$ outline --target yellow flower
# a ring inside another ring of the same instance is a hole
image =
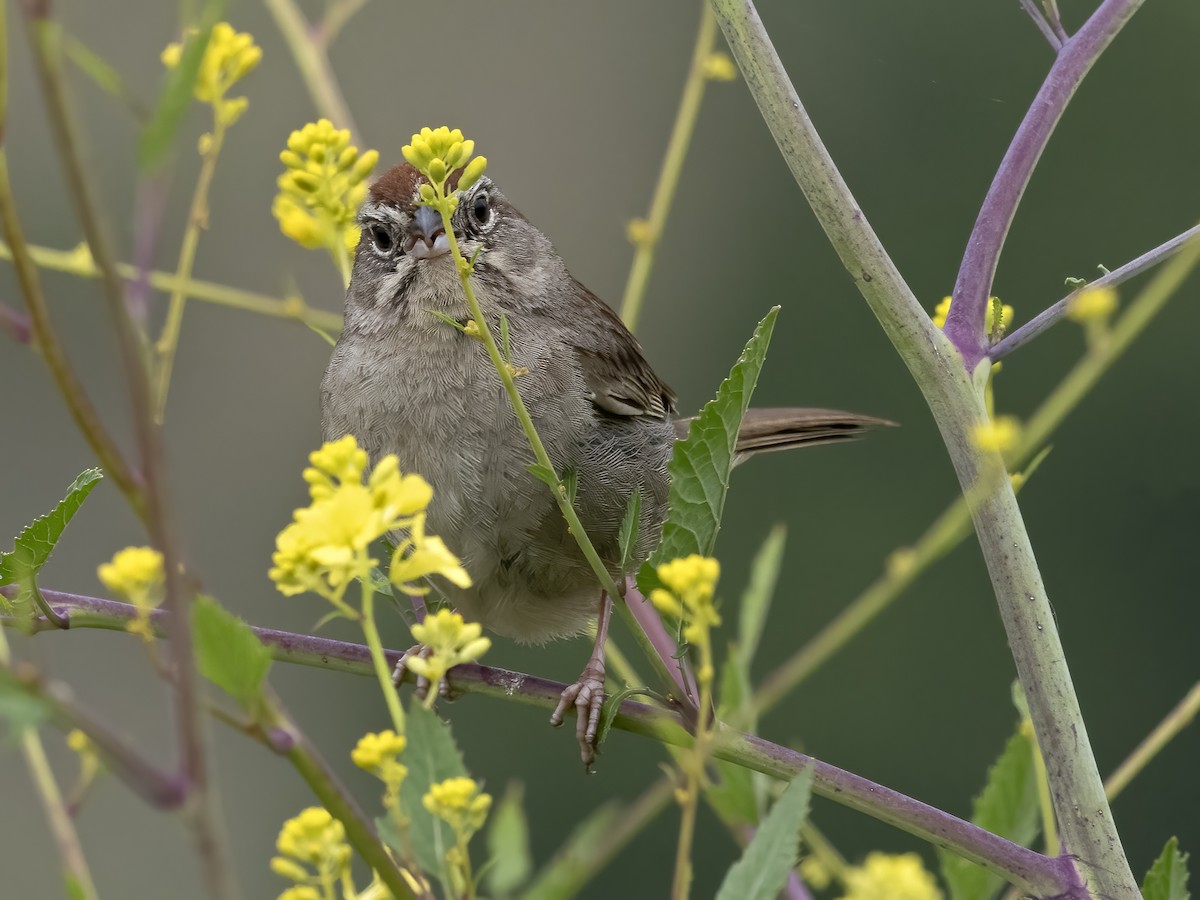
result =
[[[322,807],[310,807],[284,823],[276,842],[279,855],[271,859],[270,867],[276,874],[301,884],[331,882],[339,879],[350,869],[351,849],[345,838],[344,826]],[[307,896],[302,893],[296,897]]]
[[[1067,314],[1073,321],[1084,323],[1091,321],[1104,321],[1114,312],[1117,306],[1118,298],[1117,292],[1112,286],[1101,286],[1096,288],[1085,288],[1076,294],[1069,302],[1067,306]]]
[[[324,247],[337,256],[357,243],[359,231],[354,219],[367,193],[366,181],[378,161],[378,151],[370,150],[363,153],[350,144],[350,131],[336,129],[328,119],[322,119],[292,133],[280,158],[286,168],[277,181],[279,189],[272,210],[284,234],[303,246],[311,249]]]
[[[946,296],[938,303],[932,316],[932,321],[936,328],[944,328],[945,323],[952,301],[952,297]]]
[[[397,547],[392,561],[389,574],[391,581],[407,593],[421,595],[428,593],[428,588],[415,584],[418,580],[434,574],[440,575],[461,588],[468,588],[473,583],[457,556],[450,552],[441,538],[434,536],[426,536],[423,532],[423,517],[418,517],[411,531],[413,535]]]
[[[832,880],[832,874],[824,862],[817,857],[809,855],[799,862],[799,872],[805,884],[815,890],[821,891],[828,887]]]
[[[426,204],[440,208],[443,204],[447,212],[451,212],[456,204],[456,197],[446,195],[446,185],[450,175],[458,169],[464,168],[455,190],[465,191],[475,184],[486,170],[487,160],[482,156],[471,159],[474,149],[474,141],[465,139],[461,130],[443,126],[433,129],[426,127],[412,136],[409,144],[404,146],[401,151],[406,160],[429,179],[430,184],[421,186],[421,198]]]
[[[392,729],[377,733],[368,733],[360,739],[351,754],[352,760],[357,766],[369,772],[382,780],[390,786],[398,786],[407,774],[407,767],[398,762],[398,756],[404,751],[407,742],[405,736],[396,734]]]
[[[1000,416],[990,420],[977,424],[972,431],[971,438],[976,448],[984,452],[1002,454],[1013,450],[1019,442],[1021,435],[1021,424],[1014,416]]]
[[[839,900],[942,900],[943,896],[932,874],[926,870],[919,856],[915,852],[898,855],[871,852],[863,865],[849,868],[845,874],[846,892]]]
[[[406,666],[415,673],[426,678],[435,685],[456,665],[473,661],[481,657],[491,646],[490,639],[482,636],[482,627],[477,623],[466,623],[460,614],[443,608],[426,616],[423,622],[411,626],[413,638],[430,650],[428,654],[415,655],[406,662]],[[430,691],[428,699],[431,704],[435,691]]]
[[[321,900],[321,895],[316,887],[309,885],[296,885],[285,890],[279,895],[278,900]]]
[[[481,792],[479,784],[469,777],[455,777],[432,785],[422,801],[426,810],[449,824],[462,844],[466,843],[484,824],[492,802],[492,796]]]
[[[722,624],[713,602],[713,597],[720,570],[718,560],[693,554],[686,557],[672,560],[657,567],[657,574],[664,587],[652,590],[649,599],[660,612],[684,622],[683,636],[689,643],[700,646],[704,661],[695,675],[702,684],[711,680],[713,674],[709,651],[711,629]]]
[[[367,576],[377,561],[368,555],[370,543],[391,532],[407,529],[427,542],[437,539],[423,537],[423,511],[432,498],[432,488],[418,475],[401,475],[395,456],[383,457],[363,484],[363,475],[369,458],[350,435],[328,443],[310,455],[311,466],[303,471],[313,503],[294,512],[294,520],[279,534],[269,576],[284,595],[292,595],[311,590],[342,606],[341,597],[346,586],[355,579]],[[410,536],[405,545],[418,546]]]
[[[219,122],[224,126],[232,125],[244,111],[248,101],[244,97],[226,98],[226,94],[232,86],[256,67],[261,60],[262,52],[250,34],[237,32],[229,23],[221,22],[214,26],[198,72],[193,91],[196,99],[212,106]],[[171,43],[161,53],[162,64],[169,69],[177,68],[182,57],[183,43]],[[194,38],[194,32],[187,39]]]
[[[985,318],[985,333],[991,336],[994,330],[996,311],[999,307],[1001,319],[999,334],[1003,334],[1011,324],[1014,314],[1014,308],[1010,305],[1002,304],[997,297],[989,297]],[[952,297],[946,296],[938,303],[931,317],[936,328],[944,328],[946,319],[952,303]]]
[[[100,565],[97,571],[99,579],[112,592],[122,596],[136,607],[136,617],[125,626],[128,632],[140,635],[147,640],[154,639],[153,630],[150,623],[150,613],[160,605],[163,598],[164,577],[162,553],[148,547],[128,547],[115,554],[111,561]]]
[[[719,81],[731,81],[735,79],[738,71],[735,62],[724,52],[713,52],[704,60],[704,74],[707,79]]]

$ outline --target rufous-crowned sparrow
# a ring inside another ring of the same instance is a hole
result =
[[[460,556],[474,583],[468,590],[439,583],[451,603],[466,617],[520,642],[538,643],[579,634],[600,613],[600,639],[579,681],[566,691],[552,722],[574,703],[583,758],[589,762],[603,694],[603,645],[610,607],[546,485],[528,472],[533,456],[483,345],[440,317],[467,323],[467,307],[439,214],[419,202],[420,173],[406,162],[377,179],[359,215],[362,230],[346,300],[344,326],[322,383],[322,430],[327,441],[352,433],[374,460],[396,453],[404,470],[420,473],[435,489],[426,526]],[[637,341],[611,309],[574,278],[547,238],[517,211],[486,176],[461,195],[452,220],[462,254],[475,260],[472,278],[480,306],[495,334],[502,314],[508,319],[512,365],[527,370],[516,383],[558,472],[575,472],[577,513],[600,555],[618,577],[618,530],[631,496],[641,490],[641,519],[631,567],[641,564],[658,541],[667,509],[668,463],[675,441],[686,434],[688,420],[676,418],[676,397],[648,364]],[[842,440],[881,420],[842,412],[813,409],[751,410],[739,435],[738,452],[747,453]]]

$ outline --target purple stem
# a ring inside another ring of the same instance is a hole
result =
[[[1050,858],[1009,841],[936,808],[807,755],[731,729],[722,729],[714,756],[790,781],[805,767],[812,771],[814,792],[862,812],[980,864],[1035,895],[1087,900],[1069,857]],[[536,676],[475,664],[456,666],[447,676],[450,687],[465,693],[482,693],[548,709],[555,707],[566,685]],[[273,648],[278,659],[360,674],[372,673],[369,650],[363,645],[263,628],[253,629],[263,643]],[[617,728],[683,747],[691,741],[683,716],[652,705],[629,700],[623,701],[614,724]],[[42,594],[70,624],[73,618],[86,619],[88,612],[98,614],[94,626],[134,618],[136,610],[128,604],[43,589]],[[158,629],[169,621],[169,613],[160,609],[151,615]],[[43,618],[33,620],[34,631],[57,630]],[[402,653],[387,651],[389,665],[394,666]]]
[[[0,333],[4,333],[12,340],[21,344],[29,344],[32,339],[32,327],[28,317],[4,304],[0,303]]]
[[[1200,238],[1200,225],[1197,225],[1105,275],[1070,293],[991,347],[988,354],[993,361],[1001,359],[1047,330],[1064,316],[1071,301],[1083,290],[1120,284],[1178,253],[1191,239]]]
[[[142,330],[146,330],[149,314],[151,290],[149,277],[162,231],[161,226],[168,196],[166,176],[156,175],[139,179],[136,192],[133,235],[133,264],[136,276],[126,282],[126,303],[131,316]]]
[[[1031,18],[1036,26],[1057,53],[1063,45],[1063,41],[1047,21],[1042,11],[1038,6],[1035,0],[1019,0],[1021,7]]]
[[[987,194],[964,253],[944,331],[962,355],[969,372],[988,355],[984,331],[986,308],[1003,244],[1024,191],[1046,145],[1068,103],[1092,65],[1145,0],[1105,0],[1088,20],[1062,47],[1008,149]]]
[[[658,613],[637,588],[634,580],[631,576],[626,581],[625,601],[629,609],[665,665],[676,686],[682,693],[682,697],[695,702],[699,695],[694,678],[685,656],[677,657],[679,644],[677,639],[668,633]]]

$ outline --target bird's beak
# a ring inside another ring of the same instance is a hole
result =
[[[449,253],[449,243],[444,230],[440,213],[428,206],[421,206],[415,211],[413,232],[409,239],[411,246],[406,248],[406,252],[417,259],[430,259]]]

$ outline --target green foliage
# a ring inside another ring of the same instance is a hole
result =
[[[530,853],[528,828],[523,805],[523,789],[518,783],[510,783],[504,795],[492,813],[486,837],[490,860],[486,876],[486,881],[491,892],[498,895],[509,895],[526,882],[532,870],[532,858]]]
[[[790,783],[767,815],[740,859],[728,871],[716,895],[717,900],[774,900],[785,886],[789,874],[797,859],[801,828],[807,815],[811,790],[811,771],[806,767]]]
[[[199,596],[192,607],[192,623],[198,668],[202,675],[217,685],[251,713],[257,711],[263,682],[272,662],[271,652],[258,638],[248,624],[222,607],[219,603],[210,597]]]
[[[18,592],[13,602],[18,609],[26,609],[36,598],[35,579],[40,570],[48,560],[64,530],[96,484],[104,477],[98,468],[90,468],[82,472],[69,487],[65,496],[48,515],[37,518],[24,528],[15,541],[13,550],[6,553],[0,553],[0,585],[18,584]],[[4,598],[0,595],[0,606],[9,607]]]
[[[432,784],[451,778],[469,776],[462,757],[449,727],[434,711],[425,709],[422,704],[414,699],[409,708],[406,725],[407,748],[404,753],[404,762],[408,767],[408,774],[401,787],[401,806],[411,818],[409,837],[412,850],[420,867],[429,875],[442,874],[445,870],[444,853],[455,845],[454,835],[448,825],[425,810],[422,800]]]
[[[629,499],[619,531],[619,542],[620,564],[621,571],[625,572],[632,556],[637,542],[641,505],[641,495],[640,488],[636,487]]]
[[[163,87],[150,119],[140,135],[138,150],[138,170],[144,173],[154,172],[161,167],[174,141],[176,134],[191,103],[193,92],[214,25],[225,17],[226,0],[208,0],[202,13],[198,30],[185,41],[179,65],[167,71]]]
[[[1008,740],[1003,752],[989,771],[984,789],[974,801],[972,823],[1023,846],[1028,846],[1040,830],[1036,777],[1033,762],[1034,749],[1029,739],[1019,731]],[[1002,883],[1000,878],[974,863],[944,851],[939,851],[942,874],[953,900],[984,900],[993,896]]]
[[[574,896],[586,883],[593,873],[593,866],[589,863],[596,854],[596,848],[603,846],[607,837],[617,825],[620,807],[617,803],[606,803],[587,816],[573,831],[565,843],[546,866],[539,872],[534,882],[521,896],[522,900],[559,900],[564,897]]]
[[[1168,840],[1161,854],[1148,871],[1141,886],[1142,900],[1190,900],[1190,891],[1186,888],[1189,877],[1187,869],[1188,854],[1180,853],[1178,847],[1178,838],[1173,836]]]
[[[762,320],[726,380],[722,382],[715,396],[692,422],[687,439],[677,442],[669,467],[671,478],[668,506],[669,511],[661,542],[649,561],[643,566],[638,578],[640,590],[647,594],[659,584],[654,567],[660,563],[691,554],[711,555],[716,541],[734,460],[734,450],[740,425],[761,371],[779,308],[775,307]]]
[[[0,670],[0,721],[7,722],[13,736],[19,735],[24,729],[36,727],[48,718],[50,711],[48,706],[42,699],[25,691],[6,670]]]

